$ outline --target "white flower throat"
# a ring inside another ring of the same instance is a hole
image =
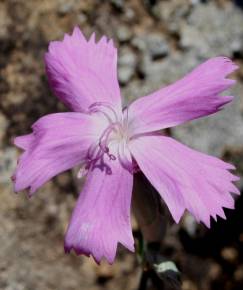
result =
[[[106,119],[107,125],[97,140],[97,142],[91,145],[88,151],[86,160],[78,174],[78,177],[82,177],[84,173],[86,173],[89,168],[94,165],[98,162],[104,162],[104,157],[106,154],[111,162],[119,158],[119,160],[127,169],[131,170],[132,162],[126,158],[124,152],[128,143],[130,138],[129,134],[128,125],[128,111],[126,108],[119,116],[110,104],[102,102],[98,102],[93,104],[89,107],[88,114],[93,114],[98,113],[103,114]],[[116,148],[116,150],[113,149]]]

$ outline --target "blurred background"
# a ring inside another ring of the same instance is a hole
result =
[[[49,89],[44,69],[43,56],[50,41],[63,38],[64,33],[71,32],[74,26],[78,25],[87,37],[94,31],[100,36],[104,34],[113,38],[119,50],[119,80],[123,94],[127,102],[177,80],[199,63],[210,57],[224,55],[233,59],[241,68],[233,75],[238,81],[232,92],[236,97],[233,103],[228,105],[226,109],[216,115],[173,128],[170,133],[180,141],[196,149],[222,158],[235,164],[238,169],[237,175],[243,176],[243,1],[220,0],[216,1],[196,0],[102,0],[0,0],[0,252],[0,289],[9,290],[71,290],[78,289],[93,290],[110,289],[127,290],[138,289],[141,272],[136,256],[121,248],[114,265],[110,266],[105,262],[98,266],[91,259],[64,254],[63,247],[64,234],[73,207],[79,191],[74,173],[70,172],[64,173],[45,185],[33,199],[29,200],[24,193],[15,196],[10,180],[19,153],[11,144],[11,139],[18,135],[29,133],[31,124],[45,114],[67,110],[54,96]],[[168,231],[164,247],[164,254],[174,260],[182,273],[182,290],[243,290],[243,197],[237,200],[235,211],[226,210],[227,221],[219,220],[209,231],[202,225],[197,225],[188,214],[179,225],[172,224]],[[137,231],[136,223],[133,219],[133,229]],[[238,182],[239,187],[243,189],[243,182]]]

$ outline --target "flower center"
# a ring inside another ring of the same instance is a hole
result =
[[[120,144],[126,144],[129,139],[128,132],[127,111],[123,114],[119,115],[117,113],[109,103],[102,102],[98,102],[91,105],[88,110],[88,114],[98,113],[103,114],[107,121],[107,126],[97,140],[97,142],[90,146],[87,155],[86,159],[81,169],[78,174],[78,177],[82,177],[87,171],[91,166],[96,165],[98,161],[104,164],[104,155],[107,155],[111,161],[116,160],[118,156],[117,155],[117,150],[109,150],[112,148],[119,148]]]

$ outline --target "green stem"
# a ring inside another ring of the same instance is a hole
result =
[[[139,240],[139,255],[141,259],[143,270],[139,287],[139,289],[147,290],[147,286],[149,279],[155,289],[170,289],[177,290],[181,289],[180,284],[180,276],[176,266],[173,262],[161,255],[161,251],[165,238],[168,221],[168,212],[166,207],[162,202],[160,197],[155,189],[151,185],[146,178],[141,172],[135,173],[134,182],[134,187],[132,205],[133,211],[141,231],[141,237]]]

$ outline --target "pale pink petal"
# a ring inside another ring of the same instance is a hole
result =
[[[112,40],[108,40],[106,37],[102,37],[96,44],[94,35],[87,41],[77,26],[71,36],[66,34],[63,41],[54,41],[50,43],[49,50],[45,56],[46,69],[50,85],[56,95],[70,108],[75,111],[86,111],[90,105],[96,102],[106,102],[112,105],[120,111],[121,109],[121,102],[120,91],[117,76],[117,50],[114,46]]]
[[[25,150],[19,159],[19,161],[13,179],[15,183],[15,192],[30,188],[30,195],[36,191],[41,185],[59,173],[69,169],[78,164],[82,163],[87,154],[88,147],[96,140],[101,129],[97,123],[97,120],[92,116],[80,113],[58,113],[45,116],[38,120],[32,127],[33,133],[28,135],[17,137],[14,141],[15,145]]]
[[[217,57],[209,60],[200,65],[190,73],[180,80],[147,96],[138,99],[129,106],[129,112],[130,126],[132,134],[137,134],[159,130],[165,128],[172,127],[190,120],[209,115],[219,111],[223,106],[231,101],[233,97],[231,96],[220,96],[219,94],[233,85],[236,81],[224,78],[229,74],[234,71],[237,67],[231,60],[225,57]]]
[[[133,178],[132,174],[121,165],[118,159],[109,161],[107,157],[105,162],[95,165],[89,172],[83,190],[80,194],[67,231],[65,241],[65,249],[67,253],[73,248],[77,254],[84,254],[88,256],[92,255],[98,264],[101,260],[103,256],[109,263],[113,263],[116,253],[118,241],[131,251],[134,251],[134,242],[131,229],[130,216],[130,209]]]
[[[227,170],[234,169],[233,166],[218,159],[193,150],[181,144],[170,137],[160,136],[144,136],[133,140],[130,145],[130,149],[138,165],[148,179],[157,190],[166,203],[175,221],[178,222],[186,208],[199,221],[201,221],[209,227],[210,225],[210,216],[216,219],[216,215],[226,218],[222,208],[234,208],[234,200],[230,193],[234,193],[239,194],[239,191],[232,182],[239,179]]]
[[[14,144],[18,147],[24,150],[27,150],[30,146],[34,140],[34,136],[31,132],[31,134],[20,136],[15,138],[14,140]]]

